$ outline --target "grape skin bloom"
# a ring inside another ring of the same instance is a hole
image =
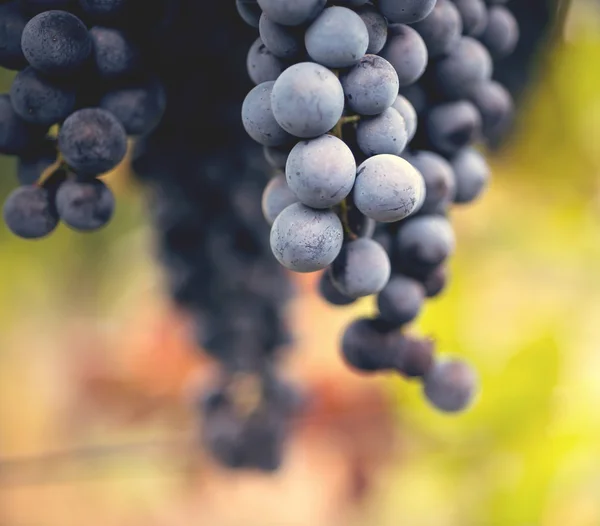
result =
[[[298,203],[289,206],[277,217],[271,229],[270,242],[273,253],[279,262],[289,270],[306,273],[324,269],[330,265],[338,255],[342,247],[344,233],[341,221],[333,211],[327,210],[315,210]]]
[[[355,204],[364,215],[380,222],[394,222],[405,218],[413,213],[423,198],[425,187],[422,175],[406,160],[393,155],[386,154],[372,157],[368,159],[359,166],[353,194]]]
[[[307,30],[305,36],[305,45],[309,55],[315,62],[331,68],[340,68],[349,67],[357,63],[366,53],[369,43],[369,36],[367,28],[360,16],[350,9],[343,7],[331,7],[324,10],[321,14],[311,25]]]
[[[398,93],[399,85],[398,75],[392,65],[384,59],[376,55],[365,55],[359,62],[340,78],[341,83],[346,97],[348,107],[358,114],[363,115],[378,115],[393,105]]]
[[[337,77],[329,69],[314,63],[307,62],[294,65],[285,70],[275,82],[271,96],[273,115],[281,127],[289,133],[300,138],[313,138],[321,135],[332,129],[341,117],[344,109],[344,96],[343,89]]]
[[[356,175],[356,165],[354,157],[350,149],[343,141],[332,135],[324,135],[313,140],[299,142],[291,151],[286,162],[286,178],[290,189],[303,204],[318,209],[329,208],[338,204],[350,193],[354,184]]]

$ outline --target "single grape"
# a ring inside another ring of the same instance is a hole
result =
[[[413,212],[422,198],[425,188],[423,179],[420,173],[404,159],[393,155],[378,155],[368,159],[359,166],[353,194],[354,203],[363,214],[379,222],[394,222],[405,218]]]
[[[44,237],[51,233],[56,227],[58,223],[58,217],[48,190],[42,187],[32,185],[18,187],[10,194],[4,204],[3,213],[4,220],[7,226],[12,233],[25,239],[36,239]]]
[[[345,330],[342,337],[341,347],[342,355],[347,365],[364,373],[369,373],[394,369],[398,363],[397,348],[398,340],[401,336],[398,332],[392,331],[387,323],[379,319],[359,318],[351,323]]]
[[[425,182],[426,189],[424,202],[419,211],[422,214],[445,214],[454,199],[456,190],[455,176],[452,167],[448,161],[441,156],[433,152],[425,151],[414,151],[406,158],[421,174]]]
[[[363,20],[353,11],[347,8],[334,6],[324,10],[305,32],[305,45],[309,55],[316,62],[330,68],[340,68],[349,67],[357,63],[365,55],[369,42],[369,35]]]
[[[364,117],[359,121],[356,132],[357,142],[360,149],[365,155],[370,156],[382,154],[400,155],[406,147],[408,141],[407,128],[405,121],[397,110],[392,107],[387,109],[379,115],[371,117]]]
[[[96,26],[91,28],[89,32],[92,40],[92,53],[97,72],[102,79],[112,80],[131,75],[138,71],[141,65],[141,56],[140,51],[124,32],[118,29]]]
[[[437,0],[436,6],[427,17],[412,26],[422,37],[427,47],[429,57],[433,58],[441,56],[451,51],[458,43],[461,37],[463,28],[461,15],[451,0]]]
[[[415,338],[408,335],[401,334],[397,339],[396,345],[397,349],[397,363],[395,367],[396,371],[407,378],[422,378],[430,371],[434,364],[434,356],[435,346],[433,341],[429,339],[425,339]]]
[[[409,276],[418,278],[426,276],[437,266],[444,262],[454,251],[456,242],[454,233],[451,225],[447,219],[441,216],[421,216],[413,218],[402,225],[396,234],[394,262],[400,271]]]
[[[28,64],[21,47],[21,40],[23,31],[27,23],[27,19],[20,10],[17,2],[11,2],[0,5],[0,66],[12,70],[18,70],[23,68]]]
[[[458,101],[435,106],[429,112],[424,123],[429,141],[435,150],[445,155],[454,155],[462,148],[471,144],[479,137],[481,130],[481,117],[475,106],[469,101]]]
[[[271,97],[274,85],[274,81],[269,81],[261,84],[252,89],[246,97],[242,106],[242,122],[247,133],[256,141],[265,146],[278,146],[290,141],[291,137],[278,123],[275,119],[272,109]]]
[[[63,11],[54,10],[40,13],[31,19],[24,28],[22,36],[22,50],[27,60],[35,69],[47,74],[56,75],[69,74],[81,68],[89,58],[92,50],[92,40],[85,24],[73,14]]]
[[[272,21],[263,13],[260,18],[259,27],[261,40],[269,51],[278,58],[290,60],[301,54],[304,49],[304,35],[296,28],[281,25]]]
[[[378,4],[381,11],[391,23],[397,23],[412,24],[427,17],[434,8],[436,4],[436,0],[379,0]]]
[[[319,136],[332,129],[342,116],[344,105],[344,96],[343,89],[337,77],[328,69],[320,65],[312,63],[300,63],[290,67],[281,74],[275,83],[271,97],[273,114],[279,125],[289,133],[299,138],[311,138]]]
[[[289,206],[279,214],[274,223],[271,230],[270,240],[272,251],[279,262],[288,269],[298,272],[312,272],[323,269],[330,265],[338,255],[341,249],[343,240],[343,230],[342,223],[334,212],[327,210],[315,210],[298,203]]]
[[[236,7],[241,18],[250,26],[259,29],[259,23],[262,11],[256,0],[236,0]]]
[[[269,81],[275,81],[285,69],[286,65],[282,60],[278,58],[269,51],[259,37],[252,45],[249,50],[247,57],[247,70],[250,78],[256,85]]]
[[[296,26],[304,24],[313,20],[322,12],[326,4],[326,0],[258,0],[258,4],[271,20],[282,25]]]
[[[59,186],[56,196],[56,205],[59,216],[66,225],[78,231],[95,231],[107,225],[114,213],[115,201],[112,191],[101,181],[96,179],[89,181],[83,181],[67,180]]]
[[[165,89],[159,79],[150,79],[142,82],[128,84],[106,93],[100,101],[99,107],[110,112],[120,121],[128,135],[137,136],[148,134],[156,128],[160,122],[165,111],[167,101]]]
[[[476,150],[472,148],[465,148],[452,158],[452,166],[454,171],[456,184],[456,194],[454,199],[455,203],[462,204],[470,203],[479,197],[488,183],[490,176],[490,170],[483,156]]]
[[[297,197],[299,201],[308,206],[319,209],[332,207],[343,201],[353,188],[356,175],[356,165],[354,157],[350,149],[343,141],[332,135],[327,134],[309,141],[301,141],[291,150],[286,163],[286,177],[289,188]]]
[[[282,211],[290,205],[297,202],[297,198],[289,188],[284,175],[282,174],[271,179],[265,188],[262,198],[262,208],[263,214],[267,222],[271,225]]]
[[[465,410],[472,402],[477,390],[477,379],[473,369],[464,362],[453,360],[444,360],[436,363],[424,378],[424,392],[426,397],[433,406],[442,411],[451,413]]]
[[[365,2],[362,6],[356,9],[356,13],[360,16],[366,26],[369,38],[369,41],[366,53],[371,54],[378,54],[384,47],[388,37],[388,25],[386,20],[379,10],[370,3]]]
[[[16,74],[11,87],[10,96],[13,107],[19,116],[30,123],[48,126],[55,124],[67,118],[75,109],[77,93],[71,84],[54,82],[38,74],[31,66]]]
[[[322,298],[331,305],[340,306],[346,306],[355,303],[357,299],[348,297],[338,290],[332,281],[330,273],[326,270],[321,276],[318,287],[319,293]]]
[[[442,293],[446,287],[448,282],[448,268],[446,264],[441,264],[421,279],[421,281],[425,289],[426,297],[431,298],[436,297]]]
[[[470,37],[462,37],[456,46],[451,50],[449,54],[434,64],[431,71],[431,80],[435,85],[435,89],[444,97],[451,100],[467,98],[471,92],[479,83],[490,79],[493,67],[490,54],[480,42]]]
[[[360,238],[355,240],[344,243],[340,253],[333,263],[330,270],[333,283],[344,295],[353,298],[369,296],[377,293],[382,290],[389,281],[391,270],[391,266],[388,255],[382,246],[370,238]]]
[[[398,275],[394,275],[389,281],[385,287],[378,295],[377,302],[381,318],[393,325],[399,327],[413,321],[419,314],[423,306],[425,298],[425,291],[423,285],[417,281],[408,277]]]
[[[407,86],[417,81],[424,74],[428,61],[428,57],[427,48],[421,36],[411,27],[401,24],[394,24],[388,27],[388,37],[386,45],[381,51],[380,55],[393,65],[398,75],[400,86]]]
[[[513,14],[506,8],[498,5],[490,8],[489,12],[487,25],[480,37],[481,42],[486,46],[492,56],[496,59],[502,58],[511,54],[516,47],[520,35],[518,23]]]
[[[392,106],[401,116],[404,120],[407,134],[407,141],[410,142],[413,138],[417,130],[418,120],[418,116],[414,107],[408,99],[402,95],[398,95],[392,105]]]
[[[94,176],[105,173],[116,167],[124,159],[127,148],[127,138],[125,130],[120,122],[112,113],[100,108],[86,108],[75,112],[65,120],[58,136],[59,148],[65,160],[79,175]]]
[[[484,30],[487,25],[488,17],[488,10],[483,0],[453,0],[456,7],[461,15],[463,26],[463,33],[468,36],[479,36]]]
[[[7,155],[13,155],[24,154],[42,140],[48,128],[34,125],[27,122],[16,113],[8,94],[4,94],[0,96],[0,153]]]
[[[398,76],[392,65],[384,59],[376,55],[365,55],[357,64],[339,78],[344,91],[348,107],[353,111],[361,115],[376,115],[381,113],[392,105],[397,97],[399,86]]]
[[[470,99],[479,111],[482,119],[482,133],[488,140],[492,140],[503,134],[507,129],[511,122],[514,108],[512,97],[506,88],[498,82],[492,81],[484,82],[475,87],[471,93]]]

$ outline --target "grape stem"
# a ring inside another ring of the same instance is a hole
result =
[[[41,187],[51,179],[54,175],[61,173],[66,175],[68,173],[69,169],[67,164],[59,152],[57,159],[53,164],[43,171],[35,185]]]

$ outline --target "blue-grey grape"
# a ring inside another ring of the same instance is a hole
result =
[[[326,4],[326,0],[258,0],[258,4],[271,20],[277,23],[284,25],[296,26],[304,24],[314,19],[324,8]]]
[[[433,152],[425,151],[414,151],[406,158],[422,175],[425,182],[426,189],[424,202],[419,211],[422,214],[445,214],[455,198],[455,177],[452,167],[448,161],[441,156]]]
[[[166,94],[162,83],[157,79],[149,79],[147,80],[128,84],[108,92],[101,98],[99,107],[111,112],[123,125],[128,135],[137,136],[148,134],[158,126],[166,108]]]
[[[485,47],[478,41],[470,37],[462,37],[449,54],[434,64],[431,71],[432,79],[435,84],[435,88],[440,94],[449,99],[460,99],[467,98],[475,86],[482,82],[490,79],[493,69],[491,56]]]
[[[490,176],[490,170],[484,158],[478,151],[473,148],[465,148],[452,158],[452,165],[455,176],[456,188],[455,202],[461,204],[469,203],[477,199],[488,183]]]
[[[349,67],[357,63],[365,55],[369,42],[369,35],[363,20],[353,11],[347,8],[334,6],[325,9],[309,27],[305,34],[305,44],[307,52],[315,62],[331,68],[340,68]]]
[[[0,66],[8,69],[12,69],[16,70],[21,69],[27,65],[27,61],[23,53],[21,45],[21,40],[23,31],[27,23],[27,19],[19,8],[18,3],[14,1],[0,5]]]
[[[452,413],[462,411],[468,408],[472,402],[477,390],[477,379],[475,374],[471,367],[464,362],[456,360],[443,360],[434,364],[430,371],[424,376],[424,394],[432,405],[439,410]]]
[[[291,138],[289,134],[280,126],[274,117],[272,109],[271,96],[275,82],[269,81],[261,84],[252,89],[248,94],[245,99],[242,106],[242,122],[247,133],[256,141],[265,146],[278,146],[288,142]]]
[[[484,30],[487,24],[488,16],[488,11],[484,1],[482,0],[453,0],[455,5],[461,16],[463,24],[463,33],[468,36],[479,36]]]
[[[259,26],[260,36],[261,40],[270,52],[277,57],[288,60],[292,59],[297,56],[302,52],[304,47],[303,34],[295,28],[275,23],[271,20],[263,13],[260,18]]]
[[[385,46],[381,51],[380,55],[393,65],[398,75],[400,86],[407,86],[417,81],[424,74],[428,61],[428,57],[427,48],[421,36],[411,27],[401,24],[394,24],[389,26],[388,31],[388,38]]]
[[[503,6],[498,5],[489,8],[488,22],[485,29],[479,38],[489,51],[494,58],[502,58],[512,53],[517,45],[520,36],[518,24],[514,16],[508,9]]]
[[[383,247],[375,241],[369,238],[361,238],[344,243],[340,253],[333,263],[330,270],[333,283],[344,295],[353,298],[364,297],[378,293],[385,287],[389,280],[391,272],[391,266],[389,258]]]
[[[425,121],[425,126],[429,141],[435,150],[445,155],[453,155],[464,147],[469,145],[479,137],[481,130],[481,117],[475,106],[470,102],[462,100],[455,102],[446,103],[433,107],[429,112]]]
[[[395,275],[389,281],[383,290],[378,294],[377,303],[381,318],[393,325],[399,327],[413,321],[419,314],[423,306],[425,299],[425,290],[422,284],[416,280],[402,275]]]
[[[130,39],[125,32],[116,28],[109,28],[100,26],[96,26],[91,28],[89,32],[92,40],[92,54],[94,61],[96,71],[102,79],[113,80],[132,75],[138,71],[141,65],[141,55],[140,51],[137,47]]]
[[[493,81],[489,81],[480,84],[471,91],[470,99],[479,111],[482,121],[482,133],[488,139],[494,139],[501,135],[508,127],[511,121],[513,110],[513,101],[511,96],[507,89],[500,83]]]
[[[87,62],[92,50],[92,40],[84,23],[74,15],[65,11],[54,10],[42,12],[31,19],[24,28],[22,36],[22,48],[26,59],[35,69],[48,74],[57,75],[69,74],[81,68]]]
[[[356,9],[356,13],[360,16],[366,26],[369,38],[369,42],[366,53],[371,54],[377,54],[384,48],[388,35],[388,25],[386,20],[379,10],[369,3],[364,3],[366,4]]]
[[[454,251],[456,242],[454,232],[450,223],[445,217],[434,215],[414,217],[401,226],[396,235],[396,251],[395,262],[401,272],[413,277],[424,277],[436,267],[445,261]]]
[[[0,96],[0,153],[8,155],[25,154],[35,145],[41,141],[46,133],[47,127],[40,127],[27,122],[17,114],[11,102],[10,96],[7,93]]]
[[[49,190],[40,186],[31,185],[17,187],[8,197],[4,204],[3,213],[4,220],[10,231],[16,235],[25,239],[36,239],[44,237],[51,233],[56,227],[58,223],[58,218]]]
[[[263,214],[267,222],[271,225],[282,211],[290,205],[297,202],[298,200],[294,193],[290,190],[286,181],[285,175],[280,174],[270,180],[264,190],[262,197],[262,208]]]
[[[364,117],[359,121],[356,132],[357,143],[362,152],[366,155],[370,156],[384,154],[400,155],[406,147],[408,141],[407,128],[405,121],[397,110],[392,107],[387,109],[379,115],[371,117]]]
[[[360,61],[339,78],[343,88],[348,107],[353,111],[361,115],[376,115],[381,113],[392,105],[397,97],[399,86],[398,76],[393,66],[387,61],[381,57],[369,54],[362,57]]]
[[[328,69],[318,64],[307,62],[291,66],[283,72],[275,82],[271,97],[273,114],[279,125],[289,133],[300,138],[312,138],[323,134],[332,129],[342,116],[344,105],[344,96],[343,89],[337,77]]]
[[[437,0],[379,0],[378,4],[381,11],[391,22],[398,23],[411,24],[423,19],[428,16],[435,6]]]
[[[269,51],[259,37],[252,45],[249,50],[247,57],[247,70],[250,78],[256,85],[269,81],[275,81],[285,69],[286,65],[282,60],[278,58]]]
[[[425,191],[424,181],[420,173],[405,160],[394,155],[376,155],[363,162],[358,168],[353,197],[355,205],[364,215],[380,222],[394,222],[405,218],[415,211]]]
[[[321,276],[318,287],[319,293],[322,298],[331,305],[340,306],[346,306],[356,302],[356,298],[350,298],[339,291],[333,283],[331,277],[330,272],[326,270]]]
[[[327,134],[308,141],[299,141],[289,154],[286,165],[286,177],[289,188],[304,205],[319,209],[333,207],[345,199],[353,187],[356,175],[356,165],[354,157],[350,149],[343,141],[332,135]]]
[[[86,108],[72,113],[64,122],[58,136],[58,142],[59,148],[67,164],[80,175],[94,176],[105,173],[114,168],[122,161],[125,156],[127,148],[127,137],[124,127],[112,113],[100,108]]]
[[[451,0],[437,0],[436,6],[427,17],[412,26],[422,37],[427,47],[429,57],[433,58],[438,57],[447,53],[458,43],[462,34],[462,20],[459,12]]]
[[[105,226],[113,216],[115,205],[114,195],[108,186],[98,179],[88,181],[67,180],[59,186],[56,196],[56,207],[61,220],[70,227],[79,231],[92,231],[97,230]]]
[[[68,117],[75,109],[77,95],[75,90],[70,84],[54,82],[40,75],[32,68],[28,67],[17,74],[11,87],[10,96],[13,107],[20,117],[29,122],[36,124],[49,126],[57,123]]]
[[[284,266],[290,270],[298,272],[312,272],[326,268],[333,262],[340,252],[343,241],[343,227],[341,221],[333,211],[327,210],[315,210],[298,203],[289,206],[278,215],[271,229],[270,242],[272,251],[278,261]]]
[[[259,23],[262,11],[256,0],[236,0],[236,7],[241,18],[250,26],[255,28],[259,28]]]

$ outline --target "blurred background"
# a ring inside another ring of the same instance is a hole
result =
[[[352,317],[373,311],[370,301],[342,309],[330,308],[314,294],[315,276],[296,277],[299,293],[289,311],[298,343],[286,366],[290,377],[298,379],[313,402],[297,421],[284,468],[275,475],[227,472],[216,466],[198,446],[192,394],[212,377],[214,367],[188,344],[187,324],[166,298],[161,272],[153,257],[153,236],[146,219],[143,190],[124,168],[108,177],[119,198],[117,216],[107,229],[87,237],[62,228],[48,239],[33,243],[19,240],[0,226],[0,526],[176,526],[194,524],[217,526],[363,526],[600,526],[600,252],[600,5],[594,0],[576,0],[566,19],[564,41],[547,47],[535,61],[536,72],[523,97],[515,129],[507,143],[491,157],[495,177],[487,196],[476,205],[453,212],[460,247],[451,263],[453,278],[447,294],[429,304],[414,331],[437,338],[440,352],[469,358],[481,375],[482,392],[475,406],[463,416],[441,416],[420,397],[419,386],[392,377],[364,378],[346,369],[337,352],[340,330]],[[0,188],[3,198],[15,184],[13,161],[0,160]],[[5,90],[10,80],[5,73],[0,86]]]

